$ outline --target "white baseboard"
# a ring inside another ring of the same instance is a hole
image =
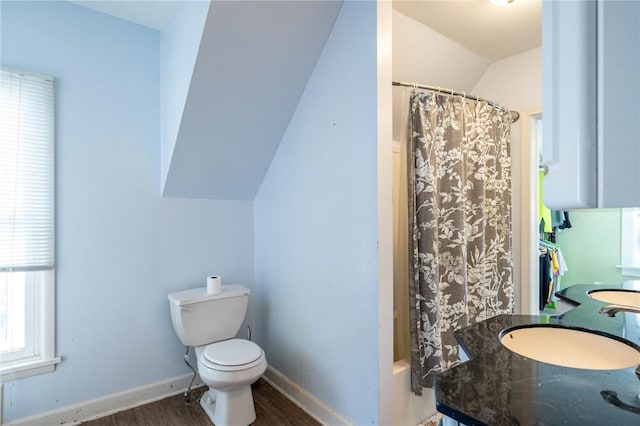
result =
[[[269,365],[263,377],[266,381],[317,421],[324,425],[329,425],[352,426],[353,424],[329,407],[319,399]]]
[[[75,425],[85,421],[92,420],[152,402],[184,392],[188,387],[193,375],[187,374],[181,376],[102,397],[97,399],[86,401],[42,414],[6,423],[7,426],[20,426],[48,424],[63,425]],[[193,388],[200,387],[202,383],[198,376],[194,382]]]
[[[147,385],[72,405],[56,410],[7,423],[6,426],[27,426],[39,424],[75,425],[136,407],[184,392],[188,388],[193,374],[187,374],[178,377]],[[262,378],[272,386],[319,422],[325,425],[353,426],[353,424],[329,407],[325,403],[273,368],[270,365]],[[193,386],[195,388],[203,385],[198,376]]]

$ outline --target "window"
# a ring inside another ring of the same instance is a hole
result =
[[[54,355],[54,130],[54,87],[52,77],[11,71],[3,68],[0,72],[0,357],[0,376],[3,382],[51,371],[59,360]]]
[[[640,209],[628,208],[622,210],[621,245],[621,267],[623,275],[632,276],[636,277],[640,276]]]

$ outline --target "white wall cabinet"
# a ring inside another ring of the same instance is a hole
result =
[[[551,146],[548,157],[542,160],[549,167],[544,182],[544,200],[548,207],[558,210],[582,208],[640,207],[640,1],[550,1],[543,4],[543,134],[544,144]]]

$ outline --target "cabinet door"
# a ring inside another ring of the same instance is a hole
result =
[[[597,183],[596,166],[597,162],[596,131],[596,45],[597,41],[596,24],[596,1],[549,1],[543,3],[543,143],[550,146],[551,158],[542,158],[543,163],[549,168],[543,183],[545,204],[551,209],[560,210],[576,208],[591,208],[597,206]]]
[[[543,110],[545,115],[543,137],[551,152],[543,161],[549,171],[544,181],[544,200],[548,207],[558,210],[603,207],[640,207],[640,1],[588,1],[549,1],[543,3]]]
[[[640,207],[640,1],[599,1],[597,14],[598,24],[598,72],[597,77],[598,93],[598,207]]]

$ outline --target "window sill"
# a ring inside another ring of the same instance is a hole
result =
[[[616,265],[616,268],[620,269],[622,275],[627,276],[640,277],[640,266],[634,266],[636,265],[631,266],[627,265]]]
[[[55,365],[61,362],[61,358],[59,357],[44,360],[39,357],[10,363],[7,363],[8,365],[0,367],[0,383],[4,383],[24,378],[47,373],[54,371]]]

